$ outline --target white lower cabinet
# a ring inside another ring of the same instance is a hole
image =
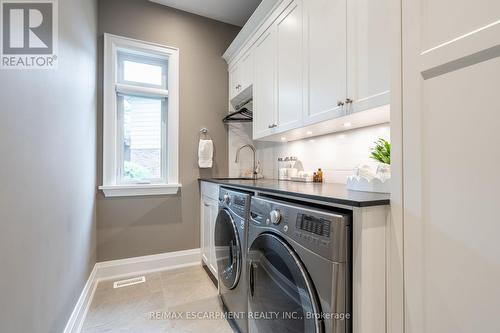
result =
[[[201,227],[201,242],[200,246],[201,252],[201,258],[203,262],[210,270],[217,279],[217,268],[215,252],[214,236],[215,224],[218,213],[218,200],[216,195],[219,185],[205,182],[202,182],[201,187],[201,203],[200,207]]]

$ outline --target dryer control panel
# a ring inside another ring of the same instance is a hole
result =
[[[235,214],[243,220],[246,220],[247,218],[250,206],[250,199],[251,195],[247,193],[233,190],[227,188],[221,187],[219,193],[219,207],[228,209],[234,214]]]

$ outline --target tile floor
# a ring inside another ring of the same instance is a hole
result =
[[[233,331],[225,319],[219,317],[210,319],[192,319],[187,312],[220,313],[220,307],[216,288],[204,270],[200,265],[191,267],[148,274],[145,283],[113,289],[113,281],[104,281],[98,284],[97,288],[88,313],[83,325],[82,333],[142,333],[171,332],[180,333],[203,332],[232,333]],[[167,315],[174,312],[181,313],[181,318],[166,318]]]

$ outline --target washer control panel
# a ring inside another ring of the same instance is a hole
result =
[[[275,209],[270,212],[270,219],[273,224],[278,225],[280,223],[281,219],[281,214],[280,210],[276,209]]]
[[[252,197],[252,202],[250,211],[251,223],[264,229],[276,232],[291,239],[316,253],[321,255],[330,260],[341,262],[346,260],[346,250],[350,229],[350,215],[304,206],[289,203],[260,197]]]

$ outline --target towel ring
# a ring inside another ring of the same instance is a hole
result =
[[[208,130],[207,128],[204,128],[200,129],[200,139],[207,139],[211,140],[211,138],[209,134],[208,135]]]

